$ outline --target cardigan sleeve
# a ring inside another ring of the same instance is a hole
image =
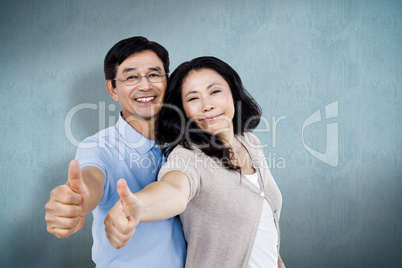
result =
[[[201,179],[200,175],[201,171],[200,168],[197,168],[199,162],[203,162],[196,150],[191,150],[184,148],[181,146],[177,146],[169,155],[166,163],[162,167],[159,172],[158,177],[158,181],[161,180],[164,175],[171,171],[180,171],[184,173],[188,177],[190,185],[190,194],[189,201],[200,191]]]

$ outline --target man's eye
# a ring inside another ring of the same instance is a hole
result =
[[[159,77],[161,76],[157,73],[151,73],[147,75],[149,76],[148,77],[152,78]]]
[[[131,76],[127,76],[126,80],[130,80],[128,81],[133,80],[138,80],[138,76],[134,75],[129,75]]]

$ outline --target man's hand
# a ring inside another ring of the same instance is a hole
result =
[[[89,198],[89,192],[87,187],[83,180],[81,170],[78,161],[74,160],[70,162],[68,173],[68,180],[65,185],[61,185],[53,189],[50,194],[50,201],[45,205],[46,213],[47,231],[59,238],[65,238],[81,229],[85,221],[85,214],[87,213]]]
[[[106,235],[112,245],[117,249],[118,249],[126,245],[131,239],[135,232],[135,228],[139,223],[141,214],[144,206],[142,201],[135,196],[129,189],[124,179],[120,179],[117,183],[117,190],[121,198],[109,212],[107,217],[104,222],[105,226]]]

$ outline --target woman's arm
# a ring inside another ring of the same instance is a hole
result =
[[[285,266],[282,260],[280,255],[278,255],[278,268],[285,268]]]
[[[164,220],[175,216],[182,213],[185,209],[190,195],[190,186],[188,178],[185,174],[179,171],[171,171],[164,175],[160,181],[154,182],[145,187],[142,191],[133,194],[144,203],[144,208],[140,218],[140,221],[144,222]]]
[[[117,184],[117,190],[121,198],[109,212],[104,222],[105,226],[106,235],[113,246],[118,249],[124,246],[128,243],[135,232],[135,228],[140,221],[157,221],[167,219],[182,213],[186,208],[190,192],[190,186],[188,178],[185,174],[179,171],[171,171],[163,176],[161,180],[150,184],[142,190],[134,194],[130,191],[124,179],[120,179]]]

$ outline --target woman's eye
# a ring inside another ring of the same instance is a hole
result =
[[[210,94],[213,94],[221,92],[221,90],[215,90]]]
[[[188,99],[188,102],[190,102],[194,100],[199,99],[195,97]]]

